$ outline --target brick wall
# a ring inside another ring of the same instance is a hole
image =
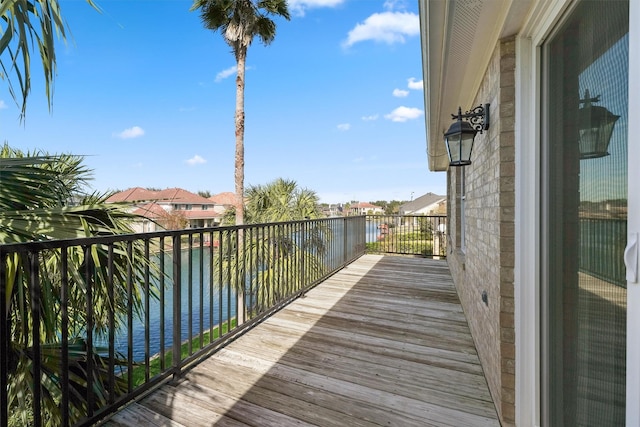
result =
[[[513,425],[515,418],[515,342],[514,317],[514,212],[515,196],[514,189],[515,165],[514,161],[515,41],[511,38],[498,42],[472,107],[490,102],[491,123],[489,130],[476,136],[472,157],[472,164],[464,168],[450,168],[448,175],[450,217],[450,253],[448,258],[451,271],[458,290],[496,407],[503,426]],[[460,194],[462,187],[462,172],[465,176],[464,246],[461,241]],[[482,301],[483,292],[487,297],[487,304]]]

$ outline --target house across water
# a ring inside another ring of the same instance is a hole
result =
[[[151,190],[138,187],[134,187],[111,196],[107,201],[112,203],[121,202],[127,202],[132,204],[131,212],[141,217],[134,225],[134,231],[139,232],[149,232],[164,229],[195,228],[215,226],[220,224],[225,211],[230,207],[233,193],[225,193],[207,198],[180,188],[173,188],[161,190]]]

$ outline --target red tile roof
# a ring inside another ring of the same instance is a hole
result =
[[[212,196],[208,199],[218,205],[235,205],[235,193],[231,192],[223,192]]]
[[[155,219],[160,218],[167,213],[162,207],[155,203],[150,203],[144,205],[133,211],[133,214],[143,216],[150,219]]]
[[[171,203],[192,204],[200,204],[213,205],[212,201],[199,195],[180,188],[172,188],[158,191],[145,189],[140,187],[135,187],[115,194],[108,198],[106,202],[131,202],[154,201],[162,201]]]

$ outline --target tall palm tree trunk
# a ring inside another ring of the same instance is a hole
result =
[[[245,76],[245,71],[247,48],[239,48],[236,53],[237,66],[236,89],[235,133],[236,138],[235,159],[235,172],[236,214],[236,225],[244,225],[244,137],[245,123],[244,100]],[[236,317],[238,326],[245,322],[244,284],[245,283],[244,272],[244,265],[240,269],[241,275],[240,279],[241,286],[237,290],[237,312]],[[244,254],[243,239],[243,230],[238,230],[238,254]],[[244,264],[244,255],[241,259]]]
[[[235,182],[236,204],[236,225],[244,225],[244,137],[245,123],[244,100],[245,76],[245,69],[247,48],[243,49],[239,49],[236,56],[237,62],[236,93],[235,128],[236,145],[235,148]]]

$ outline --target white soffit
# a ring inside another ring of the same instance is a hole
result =
[[[448,167],[448,158],[442,135],[452,123],[451,114],[456,113],[459,105],[464,111],[475,107],[473,103],[498,40],[516,34],[531,4],[531,0],[421,0],[420,5],[423,51],[423,70],[427,84],[425,95],[427,134],[427,148],[430,171],[445,171]],[[478,100],[478,104],[488,102],[488,100]]]

